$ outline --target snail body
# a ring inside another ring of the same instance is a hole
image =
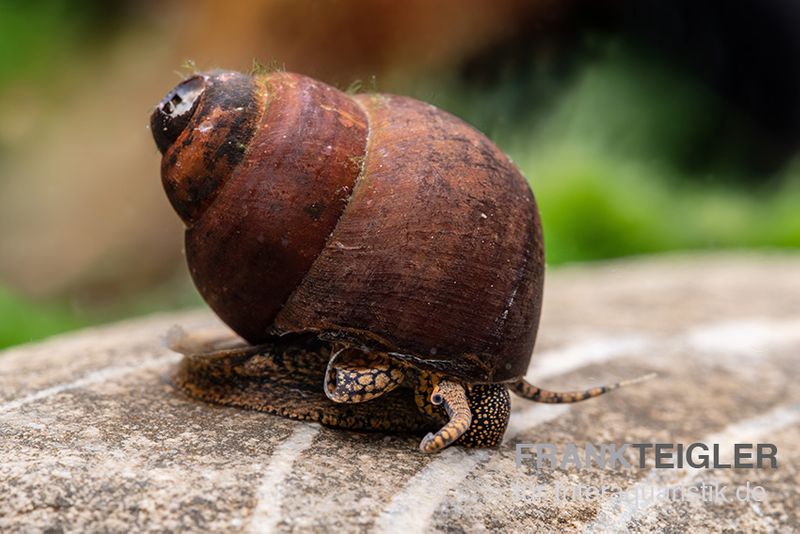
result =
[[[512,162],[487,137],[457,118],[430,105],[406,97],[378,94],[349,95],[306,76],[281,72],[255,76],[219,71],[194,75],[170,91],[151,116],[151,129],[162,156],[162,181],[169,200],[186,225],[186,254],[191,274],[201,295],[220,318],[249,343],[249,348],[189,354],[176,375],[176,383],[196,397],[344,427],[417,430],[445,425],[425,438],[420,448],[431,453],[456,441],[471,446],[492,446],[500,441],[508,420],[508,389],[537,401],[572,402],[600,394],[617,385],[567,395],[543,391],[524,382],[536,337],[542,300],[544,256],[540,219],[532,191]],[[242,381],[256,380],[258,393],[229,397],[219,392]],[[310,387],[319,392],[311,403],[291,409],[291,399]],[[389,409],[392,404],[415,405],[417,411]],[[289,409],[278,409],[278,398],[287,400]],[[230,366],[231,358],[251,365]]]

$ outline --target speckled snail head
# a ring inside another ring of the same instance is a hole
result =
[[[538,214],[531,190],[516,168],[487,138],[458,119],[421,102],[402,97],[368,94],[351,96],[310,78],[283,72],[253,77],[231,71],[193,75],[170,92],[152,114],[151,125],[162,158],[162,180],[170,201],[186,224],[186,253],[192,276],[202,296],[224,321],[251,343],[263,342],[275,333],[310,331],[349,337],[399,354],[410,361],[475,382],[497,382],[521,376],[527,369],[534,343],[542,293],[543,253]]]
[[[161,177],[170,201],[186,225],[186,255],[191,274],[200,294],[225,323],[272,360],[271,366],[297,377],[296,387],[284,390],[263,376],[256,385],[225,367],[211,370],[213,360],[187,360],[176,376],[181,388],[200,398],[351,428],[418,429],[447,424],[423,440],[422,449],[430,453],[457,441],[470,447],[498,444],[508,420],[508,389],[537,401],[571,402],[599,394],[595,391],[559,394],[538,389],[524,381],[536,337],[542,297],[544,254],[539,216],[531,187],[507,157],[479,131],[437,108],[409,98],[382,94],[349,95],[308,77],[282,72],[251,76],[233,72],[218,71],[194,75],[169,92],[153,113],[150,126],[162,156]],[[306,406],[299,397],[287,405],[287,397],[306,387],[305,400],[320,385],[326,395]],[[403,389],[409,389],[425,421],[403,410]],[[364,402],[383,395],[382,403]]]

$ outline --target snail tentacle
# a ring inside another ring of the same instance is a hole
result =
[[[420,444],[420,451],[427,453],[437,452],[450,445],[466,433],[472,423],[472,415],[465,390],[460,384],[447,380],[441,380],[435,387],[430,399],[433,404],[442,404],[447,412],[449,420],[444,426],[435,433],[428,433]]]
[[[524,379],[509,384],[509,388],[516,394],[531,401],[554,404],[573,403],[582,401],[602,395],[611,391],[656,377],[656,373],[650,373],[639,377],[611,384],[583,390],[564,392],[558,392],[540,388],[531,384]]]

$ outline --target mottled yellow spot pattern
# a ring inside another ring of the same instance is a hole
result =
[[[350,348],[343,348],[336,351],[329,362],[324,385],[326,395],[335,402],[342,403],[356,403],[365,402],[376,398],[395,389],[403,382],[405,375],[402,371],[400,362],[395,361],[386,354],[378,352],[367,352]]]

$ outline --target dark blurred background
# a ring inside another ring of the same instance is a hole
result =
[[[184,264],[181,225],[160,188],[158,155],[147,128],[149,112],[162,95],[191,70],[221,67],[248,70],[257,62],[311,75],[344,89],[352,86],[408,94],[450,110],[484,131],[512,156],[531,182],[542,211],[549,265],[674,250],[734,248],[793,248],[800,247],[800,169],[796,159],[800,129],[800,4],[792,0],[596,0],[514,0],[456,1],[324,0],[158,1],[42,0],[38,2],[0,0],[0,347],[32,340],[60,331],[155,310],[198,304]]]

